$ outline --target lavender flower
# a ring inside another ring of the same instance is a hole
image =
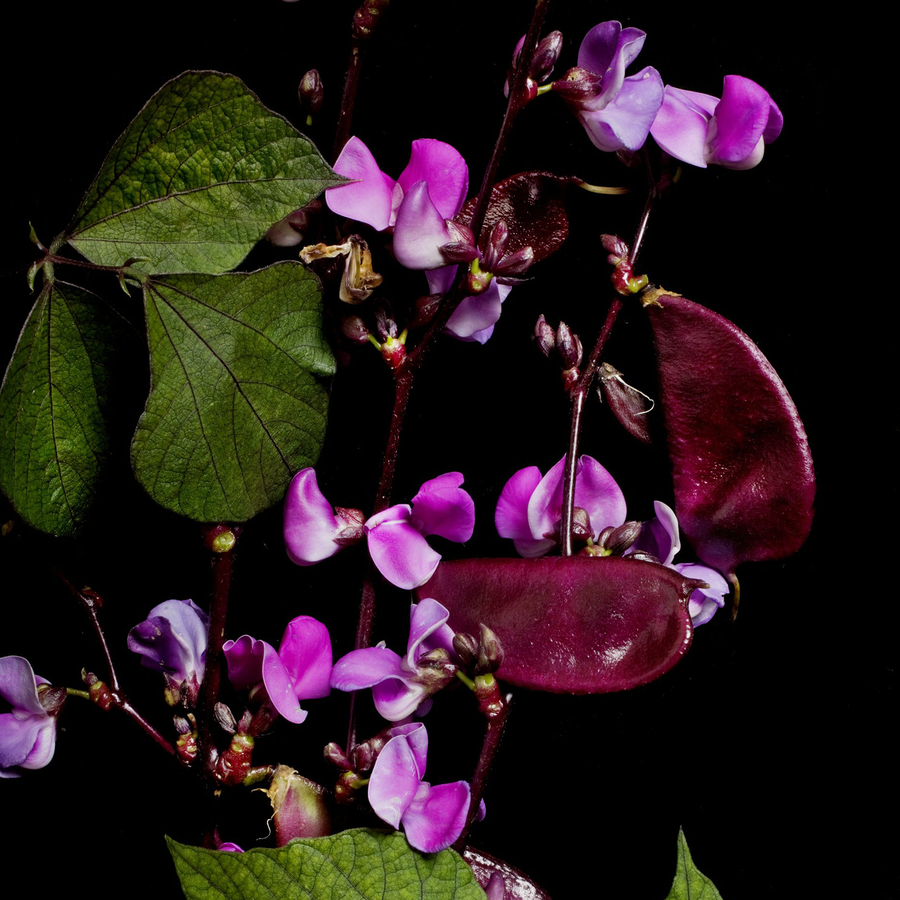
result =
[[[64,695],[60,698],[49,692],[39,692],[38,685],[49,684],[46,680],[35,675],[29,661],[19,656],[0,657],[0,696],[11,705],[11,712],[0,714],[0,778],[16,778],[21,776],[21,769],[37,769],[46,766],[54,755],[56,737],[57,717]]]
[[[335,162],[334,171],[355,181],[326,190],[326,203],[333,212],[370,225],[378,231],[394,228],[394,253],[402,266],[417,270],[432,269],[444,266],[446,262],[439,248],[452,240],[444,220],[454,218],[462,206],[468,187],[468,168],[462,157],[452,146],[436,140],[426,139],[413,141],[409,163],[396,181],[380,170],[372,154],[359,138],[351,137]]]
[[[325,697],[330,693],[330,678],[333,658],[330,637],[325,625],[310,616],[298,616],[287,625],[277,652],[269,643],[244,635],[236,641],[226,641],[223,648],[227,661],[229,678],[237,690],[251,689],[255,692],[263,691],[271,705],[283,717],[296,724],[302,723],[309,714],[299,706],[301,700]]]
[[[578,117],[593,144],[605,152],[616,152],[623,149],[636,150],[643,146],[663,99],[663,82],[657,70],[648,66],[636,74],[625,78],[625,70],[638,55],[644,43],[646,33],[636,28],[622,28],[618,20],[599,23],[587,33],[579,50],[577,67],[569,70],[565,78],[554,83],[553,90],[560,94]]]
[[[516,550],[523,557],[537,557],[545,554],[559,543],[559,530],[562,511],[562,499],[565,458],[562,458],[543,478],[538,467],[531,466],[520,470],[511,477],[502,490],[495,513],[495,523],[500,536],[513,539]],[[591,538],[608,527],[617,527],[625,522],[626,506],[624,495],[613,478],[601,464],[591,457],[583,456],[577,460],[574,498],[575,506],[586,512]]]
[[[724,598],[730,590],[727,581],[716,569],[697,563],[673,563],[674,559],[681,548],[678,523],[674,511],[664,503],[656,500],[654,507],[656,518],[643,523],[640,534],[627,553],[646,552],[655,557],[664,565],[677,571],[687,577],[706,582],[708,587],[694,590],[689,599],[689,610],[694,627],[708,623],[718,609],[724,607]]]
[[[423,780],[426,766],[428,739],[424,725],[417,723],[391,728],[392,737],[380,752],[369,779],[368,798],[374,812],[384,821],[395,828],[403,827],[410,845],[421,852],[434,853],[451,846],[464,829],[470,801],[470,785],[464,781],[434,786]]]
[[[460,488],[464,480],[460,473],[447,473],[424,483],[410,505],[396,505],[370,517],[362,527],[352,526],[353,535],[349,535],[345,509],[335,512],[319,490],[314,471],[308,468],[298,473],[289,487],[284,511],[284,533],[288,555],[297,565],[309,565],[333,555],[349,542],[366,537],[371,558],[382,575],[395,586],[410,590],[424,584],[434,572],[442,556],[426,542],[426,536],[435,534],[460,543],[470,540],[474,529],[474,502],[468,493]]]
[[[381,716],[390,721],[400,721],[413,714],[422,703],[455,676],[457,657],[453,647],[454,632],[447,624],[449,611],[430,597],[417,604],[412,604],[410,611],[410,629],[406,655],[401,657],[382,643],[377,646],[353,651],[340,659],[332,670],[331,687],[349,692],[372,687],[375,706]]]
[[[705,168],[710,163],[733,169],[748,169],[757,165],[763,157],[765,145],[775,140],[782,130],[783,116],[776,104],[762,87],[749,79],[729,74],[724,80],[722,98],[666,86],[664,100],[651,129],[654,139],[669,155],[692,165]]]
[[[165,601],[152,609],[147,619],[136,626],[128,633],[127,644],[129,649],[141,655],[142,666],[162,671],[166,678],[166,700],[173,707],[183,700],[189,708],[196,705],[199,687],[203,680],[208,640],[208,616],[191,599]]]

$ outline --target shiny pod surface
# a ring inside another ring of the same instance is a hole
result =
[[[417,590],[419,598],[433,597],[450,611],[449,625],[455,630],[478,635],[480,622],[494,630],[501,641],[505,656],[497,677],[517,686],[559,693],[591,694],[623,690],[652,681],[674,665],[691,644],[692,628],[686,601],[695,582],[658,564],[625,558],[547,557],[535,559],[474,559],[442,562],[429,582]]]
[[[807,538],[812,523],[815,488],[814,469],[806,434],[792,399],[772,366],[751,339],[728,319],[683,297],[660,295],[647,308],[656,346],[662,403],[672,466],[676,511],[681,528],[703,561],[729,574],[741,562],[783,558],[797,551]]]

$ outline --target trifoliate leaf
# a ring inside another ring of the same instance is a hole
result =
[[[666,900],[723,900],[712,881],[698,870],[693,863],[683,831],[680,828],[678,839],[678,854],[675,879]]]
[[[157,503],[197,521],[244,521],[282,499],[293,472],[316,463],[324,434],[328,396],[319,376],[333,373],[334,360],[322,332],[321,291],[317,278],[300,264],[283,263],[253,273],[222,275],[173,275],[149,279],[144,288],[151,367],[151,391],[133,440],[132,461],[137,478]]]
[[[18,514],[29,524],[53,535],[70,536],[78,530],[90,507],[107,453],[109,440],[107,423],[113,359],[124,332],[115,314],[97,298],[76,287],[51,280],[44,287],[26,321],[0,390],[0,488],[10,499]]]
[[[65,234],[68,241],[93,263],[118,266],[134,256],[149,259],[134,266],[150,273],[220,273],[236,267],[272,224],[311,201],[328,186],[342,183],[312,144],[281,117],[265,108],[238,78],[214,72],[188,72],[169,82],[153,97],[116,142]]]
[[[182,845],[167,838],[186,900],[335,900],[483,900],[485,896],[468,865],[452,849],[426,855],[411,849],[403,835],[363,829],[354,829],[328,837],[297,840],[280,849],[254,849],[244,853],[210,850]]]

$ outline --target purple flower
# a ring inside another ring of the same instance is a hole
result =
[[[424,725],[416,723],[391,728],[392,737],[380,752],[369,779],[368,796],[373,811],[384,821],[395,828],[403,827],[409,844],[422,852],[433,853],[447,848],[459,837],[465,825],[470,801],[470,785],[465,781],[433,786],[423,780],[426,766],[428,739]]]
[[[664,565],[677,571],[689,578],[694,578],[707,583],[708,587],[694,590],[689,599],[689,610],[694,627],[708,623],[718,608],[724,607],[724,598],[730,589],[726,580],[716,569],[696,563],[673,563],[674,558],[681,548],[678,523],[674,511],[664,503],[656,500],[654,507],[656,518],[643,523],[640,534],[627,553],[642,551],[653,555]]]
[[[533,466],[519,470],[505,485],[499,498],[495,514],[495,523],[500,536],[513,539],[516,550],[523,557],[536,557],[544,555],[559,542],[565,457],[542,478],[539,468]],[[592,537],[596,536],[608,526],[617,527],[625,522],[626,506],[624,496],[613,478],[601,464],[589,456],[582,456],[577,460],[574,505],[587,513]]]
[[[501,306],[511,290],[511,286],[502,284],[494,277],[486,290],[481,293],[464,297],[451,316],[445,328],[447,333],[460,340],[484,344],[492,335],[494,327],[501,314]],[[455,278],[457,267],[453,265],[426,272],[430,290],[432,294],[449,292]]]
[[[377,646],[353,651],[340,659],[331,672],[331,687],[349,692],[372,687],[375,706],[381,716],[390,721],[398,722],[413,714],[420,705],[455,675],[457,657],[453,648],[454,631],[447,625],[449,611],[430,597],[417,604],[412,604],[410,612],[410,629],[406,655],[401,657],[382,643]]]
[[[452,146],[436,140],[424,139],[412,142],[410,161],[396,182],[380,170],[372,154],[361,140],[353,136],[344,147],[334,166],[333,170],[355,182],[328,189],[325,200],[332,212],[368,224],[378,231],[394,228],[394,254],[403,267],[419,270],[437,268],[447,264],[439,248],[452,240],[444,221],[454,217],[462,206],[468,187],[468,169],[462,157]]]
[[[0,714],[0,778],[17,778],[22,774],[18,769],[36,769],[44,767],[51,761],[55,749],[58,703],[52,712],[43,706],[38,684],[49,684],[46,680],[35,675],[30,664],[26,659],[16,656],[0,657],[0,696],[11,705],[11,712]]]
[[[128,648],[142,656],[142,666],[162,671],[166,677],[166,700],[174,706],[184,698],[189,708],[196,705],[199,687],[203,680],[208,640],[208,617],[191,599],[165,601],[152,609],[147,619],[133,628],[127,638]]]
[[[704,168],[710,163],[733,169],[748,169],[757,165],[763,157],[765,145],[776,139],[782,130],[784,116],[766,91],[752,80],[737,75],[727,75],[724,80],[722,98],[666,86],[664,100],[651,129],[653,137],[663,150],[681,161]]]
[[[296,724],[303,723],[308,713],[300,707],[299,701],[324,697],[331,693],[329,684],[332,665],[332,651],[330,637],[325,625],[310,616],[298,616],[287,625],[277,653],[269,643],[244,635],[236,641],[227,641],[222,648],[227,659],[229,679],[237,690],[263,688],[272,706],[283,717]]]
[[[586,34],[579,50],[577,67],[570,70],[565,78],[553,84],[554,91],[560,93],[578,117],[595,146],[606,152],[615,152],[623,149],[636,150],[643,146],[663,99],[664,88],[660,75],[653,67],[647,67],[626,79],[624,72],[641,50],[647,34],[636,28],[622,28],[618,20],[598,24]]]
[[[464,480],[460,473],[447,473],[424,483],[410,505],[400,504],[373,515],[349,538],[344,510],[334,511],[319,490],[313,469],[301,470],[293,479],[286,498],[284,518],[284,533],[288,555],[298,565],[309,565],[333,555],[351,540],[366,536],[370,555],[376,567],[387,580],[401,588],[411,590],[425,583],[435,571],[441,557],[426,541],[426,536],[435,534],[459,543],[470,540],[474,529],[474,502],[468,493],[460,488]]]

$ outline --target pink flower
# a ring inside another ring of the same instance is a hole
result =
[[[300,707],[299,701],[324,697],[330,693],[330,680],[332,664],[332,648],[329,634],[325,625],[310,616],[298,616],[287,625],[277,652],[269,643],[244,635],[236,641],[228,641],[222,646],[227,660],[229,678],[236,689],[241,690],[263,687],[272,706],[283,717],[296,724],[302,723],[309,714]]]
[[[297,565],[310,565],[335,554],[349,542],[366,537],[371,558],[383,576],[394,585],[410,590],[424,584],[434,572],[441,558],[425,539],[429,535],[438,535],[459,543],[470,540],[474,529],[474,502],[469,494],[460,488],[464,480],[461,473],[447,473],[424,483],[410,505],[396,505],[370,517],[361,528],[354,526],[348,538],[348,510],[334,511],[319,489],[314,470],[308,467],[297,474],[290,485],[285,503],[284,532],[288,555]]]
[[[749,79],[730,74],[724,78],[722,100],[713,96],[666,86],[664,100],[651,129],[653,137],[663,150],[681,161],[700,167],[714,164],[733,169],[748,169],[757,165],[763,157],[765,145],[775,140],[783,128],[783,117],[778,107],[762,87]]]
[[[369,225],[378,231],[394,228],[394,254],[403,266],[414,270],[434,269],[447,264],[439,248],[452,240],[445,223],[458,213],[465,199],[468,186],[468,169],[462,157],[452,146],[437,140],[425,139],[413,141],[409,163],[396,181],[380,170],[371,152],[359,138],[351,137],[335,163],[334,171],[355,181],[326,190],[326,203],[333,212]]]
[[[56,697],[51,700],[48,692],[43,695],[52,709],[45,708],[37,685],[49,684],[46,680],[35,675],[29,661],[19,656],[0,657],[0,694],[12,707],[10,712],[0,714],[0,778],[20,778],[21,769],[37,769],[46,766],[54,755],[56,736],[57,716],[61,705]]]

